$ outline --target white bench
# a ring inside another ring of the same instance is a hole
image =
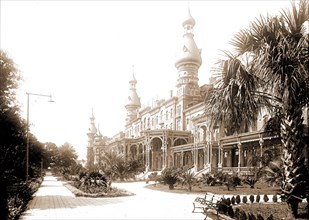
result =
[[[218,207],[217,202],[221,201],[224,197],[223,196],[219,196],[215,194],[211,193],[207,193],[203,196],[205,197],[196,197],[194,201],[193,202],[193,214],[195,211],[195,209],[202,209],[202,212],[206,215],[205,218],[206,220],[207,216],[207,213],[208,209],[211,209],[216,211],[217,213],[217,218],[219,218],[218,215]]]

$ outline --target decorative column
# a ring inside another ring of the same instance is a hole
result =
[[[209,172],[211,172],[212,158],[212,135],[213,135],[211,131],[208,131],[207,134],[208,139],[207,144],[207,165],[209,168]]]
[[[184,154],[182,150],[180,154],[182,155],[180,155],[181,161],[180,165],[181,165],[182,168],[184,164],[184,163],[183,159],[184,161]]]
[[[167,137],[166,137],[167,135],[165,131],[163,134],[162,149],[161,147],[163,154],[162,169],[165,169],[166,168],[167,160],[167,152],[166,154],[167,148]]]
[[[262,135],[260,135],[260,141],[259,139],[260,149],[260,168],[263,166],[262,161],[263,153],[263,149],[264,141]]]
[[[238,147],[238,151],[239,155],[237,156],[239,156],[238,163],[238,173],[240,173],[240,169],[242,165],[243,167],[244,162],[243,159],[244,161],[243,148],[241,142],[239,141],[237,145]]]
[[[223,156],[224,156],[223,153],[223,146],[219,141],[218,148],[218,170],[222,170]]]
[[[149,156],[151,160],[151,170],[155,169],[154,168],[154,164],[153,151],[153,147],[154,146],[150,145],[150,152]]]
[[[125,161],[126,161],[130,158],[134,158],[134,155],[132,154],[131,147],[132,146],[130,141],[127,146],[127,153],[125,157]]]
[[[203,166],[205,170],[207,168],[208,160],[208,155],[207,154],[208,148],[207,144],[208,146],[208,142],[205,147],[206,148],[203,148],[204,159],[203,160]]]
[[[146,166],[146,147],[144,143],[142,146],[142,152],[143,160]],[[146,167],[147,169],[147,166]]]
[[[148,172],[150,168],[150,157],[149,159],[150,150],[148,144],[146,147],[146,165],[145,163],[146,167],[146,172]]]
[[[207,162],[207,167],[209,168],[209,172],[211,172],[212,162],[212,142],[210,141],[208,145],[207,152],[207,160],[208,164]]]
[[[198,126],[197,129],[194,125],[194,140],[193,147],[192,156],[194,168],[195,172],[197,172],[198,168],[198,151],[197,146],[199,142],[199,132],[195,131],[200,128]]]
[[[146,174],[149,171],[150,167],[150,146],[149,137],[148,133],[146,133],[145,140],[145,148],[146,148],[145,160]]]

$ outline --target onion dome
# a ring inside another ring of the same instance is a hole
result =
[[[188,10],[188,14],[186,19],[183,21],[182,25],[186,30],[186,27],[191,27],[192,29],[195,25],[195,20],[191,15],[190,10]]]
[[[93,113],[92,111],[92,116],[90,118],[90,122],[89,133],[94,135],[95,134],[97,133],[97,129],[94,123],[95,118],[93,114]]]
[[[129,81],[130,85],[130,87],[128,96],[125,107],[139,107],[141,106],[140,99],[137,94],[136,90],[136,86],[137,80],[136,81],[135,77],[133,73],[133,79]]]
[[[197,46],[193,37],[194,37],[193,32],[193,28],[195,24],[195,20],[194,19],[191,15],[189,9],[188,11],[188,15],[184,22],[182,24],[184,29],[183,42],[182,47],[181,45],[180,49],[176,55],[176,60],[175,64],[176,68],[177,68],[185,63],[191,63],[195,64],[199,67],[202,64],[201,51]]]

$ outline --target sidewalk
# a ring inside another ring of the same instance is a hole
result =
[[[110,198],[94,198],[76,197],[61,182],[56,180],[54,176],[47,174],[44,178],[41,186],[36,193],[32,201],[29,202],[28,208],[21,217],[20,220],[41,219],[115,219],[192,219],[201,220],[205,218],[205,215],[201,213],[192,213],[193,206],[192,202],[197,195],[189,194],[182,194],[161,192],[148,189],[143,187],[147,184],[143,182],[111,184],[113,187],[122,188],[137,194],[133,196]]]

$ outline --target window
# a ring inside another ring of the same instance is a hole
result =
[[[180,116],[181,114],[181,105],[178,105],[176,110],[177,116]]]
[[[181,120],[179,119],[177,119],[176,126],[176,130],[181,130]]]

